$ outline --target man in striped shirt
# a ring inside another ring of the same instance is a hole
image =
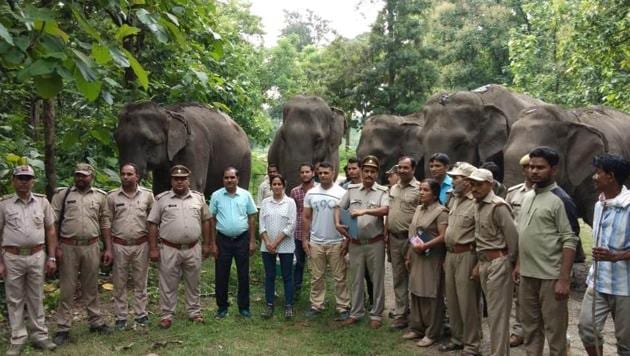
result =
[[[594,264],[590,269],[587,281],[588,288],[584,296],[578,328],[580,337],[589,356],[597,355],[597,344],[599,348],[599,355],[602,355],[603,340],[601,336],[602,330],[609,313],[613,316],[618,355],[630,355],[630,191],[623,184],[630,174],[630,162],[619,155],[603,154],[594,158],[593,163],[596,169],[593,180],[600,195],[594,210],[593,241],[593,254]],[[595,273],[595,264],[597,264],[597,273]]]

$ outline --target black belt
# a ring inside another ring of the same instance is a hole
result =
[[[245,236],[248,230],[245,231],[236,236],[232,236],[224,234],[220,232],[218,232],[218,235],[221,237],[230,238],[228,239],[235,240],[244,236]]]

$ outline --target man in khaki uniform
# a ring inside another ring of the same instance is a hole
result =
[[[387,188],[375,183],[379,169],[379,163],[376,157],[367,155],[362,161],[361,170],[362,183],[358,184],[351,184],[335,209],[335,221],[338,231],[346,237],[343,251],[349,250],[349,263],[352,281],[352,297],[350,317],[343,322],[344,326],[358,323],[365,313],[364,300],[364,282],[366,270],[370,277],[373,287],[374,302],[370,311],[369,327],[376,329],[381,326],[384,307],[384,268],[385,254],[384,231],[384,217],[388,211],[388,197]],[[358,236],[352,236],[348,233],[347,228],[341,224],[340,209],[348,209],[352,217],[357,219]]]
[[[13,171],[12,184],[16,193],[5,196],[0,200],[0,242],[2,249],[0,256],[0,278],[5,278],[5,292],[11,330],[11,344],[5,355],[19,355],[26,345],[27,331],[24,320],[25,303],[31,326],[31,337],[34,347],[44,350],[53,350],[57,346],[49,340],[44,314],[43,297],[44,271],[51,275],[56,269],[55,253],[57,240],[54,224],[54,214],[50,205],[44,195],[32,193],[35,174],[31,166],[18,166]],[[44,251],[45,238],[48,245],[48,259]]]
[[[127,294],[128,270],[131,269],[131,275],[134,285],[134,311],[136,323],[143,326],[148,325],[148,317],[146,309],[148,300],[147,291],[147,284],[149,252],[147,230],[147,218],[154,201],[153,193],[146,188],[138,186],[139,179],[137,166],[132,163],[128,163],[121,166],[120,173],[122,186],[109,192],[107,198],[108,205],[112,215],[111,227],[114,259],[112,277],[114,288],[113,296],[114,300],[114,312],[116,319],[115,325],[117,329],[121,330],[127,327],[128,305]]]
[[[512,303],[513,283],[512,278],[513,264],[517,255],[518,233],[508,204],[502,199],[493,193],[493,177],[490,171],[483,169],[476,169],[468,178],[472,185],[472,194],[476,201],[475,214],[475,239],[477,255],[479,260],[475,269],[480,280],[482,289],[485,294],[488,308],[488,320],[490,332],[491,350],[491,355],[509,355],[509,320]]]
[[[77,279],[80,278],[83,303],[86,307],[91,331],[106,334],[111,332],[110,328],[106,325],[102,317],[98,299],[98,276],[100,260],[99,235],[103,237],[105,249],[102,260],[106,264],[110,264],[112,260],[110,221],[111,215],[107,204],[105,192],[91,186],[94,170],[88,163],[78,163],[74,175],[74,186],[58,190],[53,197],[52,204],[56,220],[60,227],[60,243],[57,249],[57,256],[60,260],[60,297],[57,312],[57,331],[53,340],[58,345],[62,345],[68,340],[72,319],[71,308],[76,288]]]
[[[408,326],[409,300],[408,282],[409,274],[405,266],[405,257],[409,248],[408,235],[409,226],[419,202],[420,193],[417,181],[414,176],[417,162],[412,158],[406,156],[399,159],[397,169],[400,180],[389,189],[389,208],[387,218],[387,243],[391,261],[395,302],[395,308],[393,314],[392,328],[399,329],[404,329]]]
[[[481,316],[479,308],[480,300],[480,286],[478,281],[470,278],[477,262],[475,250],[475,201],[471,191],[472,187],[467,178],[474,172],[475,167],[465,162],[457,162],[452,170],[446,173],[453,178],[453,188],[448,203],[449,214],[448,221],[448,226],[445,233],[445,244],[447,252],[444,264],[445,276],[445,290],[446,302],[449,312],[451,331],[451,340],[438,349],[443,352],[464,349],[463,354],[479,354],[480,350],[481,330]]]
[[[189,179],[190,171],[186,166],[176,165],[171,169],[171,183],[172,189],[158,195],[148,218],[148,232],[150,247],[150,257],[152,261],[159,261],[159,280],[161,319],[159,325],[165,329],[171,326],[177,302],[177,292],[179,280],[183,277],[185,284],[185,298],[187,311],[190,320],[196,323],[204,323],[201,313],[199,283],[202,258],[202,250],[199,237],[203,236],[204,250],[204,258],[210,253],[209,247],[214,245],[210,240],[210,215],[204,197],[201,193],[189,189],[190,183]],[[158,249],[158,231],[161,244]]]
[[[533,183],[529,178],[528,172],[529,166],[529,153],[523,156],[519,162],[522,168],[522,173],[525,179],[523,183],[513,186],[508,189],[507,195],[505,201],[511,206],[515,222],[518,222],[522,202],[525,194],[533,188]],[[512,348],[520,345],[524,342],[522,326],[520,320],[520,312],[519,314],[520,305],[518,297],[518,286],[515,285],[513,297],[514,303],[514,317],[515,321],[511,328],[510,345]]]

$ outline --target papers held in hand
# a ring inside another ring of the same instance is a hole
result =
[[[422,229],[418,228],[415,235],[410,237],[410,242],[414,248],[417,248],[423,245],[432,239],[432,237]],[[426,249],[423,254],[426,256],[430,255],[430,253],[431,249]]]
[[[351,216],[350,212],[346,209],[340,209],[340,219],[341,225],[347,226],[346,227],[347,231],[349,235],[350,235],[352,239],[358,239],[358,227],[357,218]]]

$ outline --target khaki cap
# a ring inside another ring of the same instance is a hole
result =
[[[76,166],[74,174],[78,173],[81,174],[88,176],[92,175],[94,173],[94,169],[90,164],[84,163],[78,163]]]
[[[370,166],[376,168],[377,170],[380,169],[380,165],[377,157],[376,157],[372,155],[367,155],[362,161],[362,167],[365,166]]]
[[[13,176],[28,176],[35,177],[35,174],[33,168],[29,165],[22,165],[14,168],[13,172]]]
[[[520,159],[519,163],[522,167],[523,166],[529,165],[530,158],[528,153]]]
[[[447,172],[448,175],[453,176],[459,176],[468,177],[473,173],[476,168],[472,165],[466,162],[456,162],[453,169]]]
[[[480,182],[484,182],[484,181],[492,183],[494,181],[493,177],[492,172],[486,169],[478,168],[480,169],[475,169],[472,173],[468,178],[469,179]]]
[[[171,168],[170,175],[173,177],[187,177],[190,175],[190,171],[186,166],[182,165],[176,165]]]

